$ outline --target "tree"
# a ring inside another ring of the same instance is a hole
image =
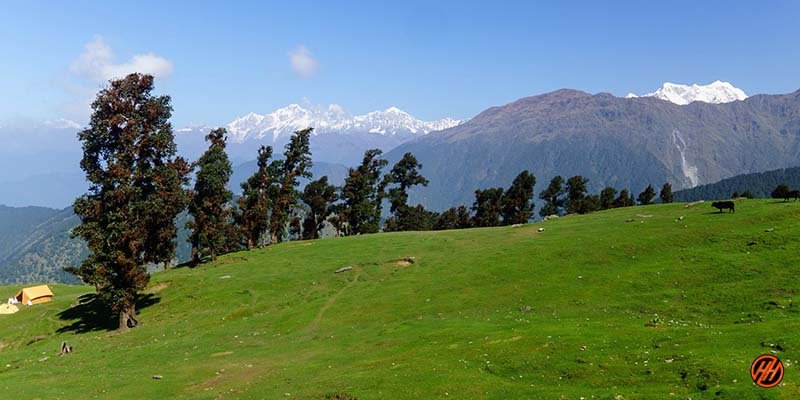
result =
[[[571,177],[567,181],[567,189],[566,210],[568,214],[579,213],[585,213],[585,206],[583,203],[585,199],[587,190],[586,186],[589,180],[579,175]]]
[[[555,176],[550,182],[548,187],[540,193],[539,198],[545,201],[543,208],[539,211],[540,216],[545,217],[551,215],[560,215],[565,201],[562,197],[565,193],[564,184],[564,179],[560,176]]]
[[[196,164],[199,169],[196,175],[194,189],[188,211],[193,220],[186,224],[192,231],[189,237],[189,241],[192,246],[192,265],[197,265],[203,256],[210,256],[212,261],[219,255],[229,250],[229,238],[231,231],[231,209],[229,203],[232,198],[232,192],[226,188],[232,172],[231,164],[225,151],[226,143],[226,131],[223,127],[211,131],[206,137],[209,147],[199,159]]]
[[[789,194],[791,190],[788,186],[784,184],[780,184],[772,191],[771,196],[773,198],[780,199],[784,199],[788,200]]]
[[[408,189],[417,185],[427,186],[429,181],[418,172],[423,167],[417,160],[412,153],[408,152],[394,165],[390,171],[384,178],[384,187],[391,185],[395,185],[395,187],[390,188],[387,193],[390,204],[390,212],[394,214],[401,208],[407,206],[408,198]]]
[[[86,241],[90,254],[78,268],[71,270],[85,282],[95,286],[99,300],[118,316],[118,330],[124,330],[137,326],[136,302],[149,280],[145,262],[168,263],[173,257],[175,232],[174,221],[187,199],[182,185],[187,184],[188,164],[176,154],[173,131],[169,120],[172,110],[169,96],[153,96],[153,76],[138,74],[132,74],[120,79],[110,81],[109,87],[101,90],[92,104],[92,114],[89,126],[77,134],[83,148],[83,156],[80,164],[90,185],[88,192],[74,201],[74,211],[82,221],[73,231],[73,235]]]
[[[328,183],[328,176],[323,176],[322,178],[309,182],[301,195],[301,199],[308,207],[305,218],[303,222],[303,239],[316,239],[320,237],[319,233],[324,226],[326,217],[331,214],[333,203],[338,199],[336,187]]]
[[[754,198],[754,196],[752,192],[748,190],[747,190],[742,193],[741,194],[740,196],[745,198],[750,199]]]
[[[279,177],[279,187],[274,201],[269,223],[270,244],[277,243],[283,239],[292,209],[297,206],[299,178],[311,178],[311,170],[312,164],[310,148],[310,135],[313,131],[313,127],[294,132],[289,143],[285,146],[284,159],[274,164]]]
[[[453,207],[445,211],[438,216],[437,221],[434,227],[435,230],[442,230],[463,229],[471,227],[471,221],[469,211],[463,204],[457,207]]]
[[[611,187],[606,187],[600,192],[599,201],[599,209],[604,210],[609,209],[614,207],[614,203],[617,192],[615,188]]]
[[[670,183],[666,182],[662,187],[661,191],[660,192],[660,198],[662,203],[670,203],[674,202],[674,195],[672,191],[672,187]]]
[[[439,217],[438,213],[426,210],[422,205],[417,205],[412,207],[408,206],[404,206],[398,209],[396,217],[387,220],[385,231],[425,231],[433,229]]]
[[[488,227],[499,226],[501,223],[500,219],[502,208],[502,200],[504,192],[503,188],[498,187],[482,190],[475,190],[475,200],[472,209],[475,213],[473,217],[473,225],[479,227]]]
[[[238,200],[240,212],[238,219],[239,224],[246,241],[248,249],[258,246],[263,248],[266,244],[267,231],[269,224],[269,213],[272,206],[272,200],[277,196],[276,163],[269,163],[272,155],[272,146],[261,146],[258,151],[257,166],[257,171],[245,181],[241,183],[242,195]]]
[[[514,180],[509,188],[504,195],[502,201],[502,210],[503,224],[508,225],[526,223],[533,215],[534,206],[532,202],[536,180],[533,174],[526,170],[520,173]]]
[[[600,210],[600,196],[593,194],[591,195],[587,195],[582,202],[580,213],[584,214]]]
[[[651,204],[656,195],[655,191],[652,185],[648,185],[645,190],[638,195],[638,202],[642,205],[647,205]]]
[[[628,189],[622,189],[619,194],[618,198],[614,202],[614,208],[623,207],[627,207],[635,205],[635,202],[633,198]]]
[[[360,167],[349,169],[341,195],[343,201],[340,221],[347,224],[345,234],[362,234],[379,232],[380,227],[380,216],[381,210],[380,203],[382,199],[379,188],[379,182],[382,170],[388,162],[380,158],[382,151],[378,149],[372,149],[366,151]]]

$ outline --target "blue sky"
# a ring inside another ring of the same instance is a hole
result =
[[[315,104],[338,103],[354,114],[396,106],[422,119],[470,117],[490,106],[507,103],[517,98],[566,87],[620,95],[653,91],[665,81],[681,83],[707,83],[717,79],[731,82],[749,93],[787,93],[800,88],[800,1],[737,2],[733,1],[479,2],[463,1],[447,2],[309,2],[299,1],[207,2],[87,1],[53,2],[21,1],[3,2],[0,11],[0,124],[65,117],[81,121],[87,117],[87,104],[105,76],[141,64],[158,72],[157,91],[173,96],[175,126],[198,124],[219,125],[251,111],[262,113],[305,99]]]

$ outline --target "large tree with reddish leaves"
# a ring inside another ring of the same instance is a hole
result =
[[[118,315],[120,331],[137,326],[136,301],[150,279],[144,264],[148,262],[168,263],[174,256],[176,229],[174,220],[187,201],[184,189],[189,171],[186,161],[177,156],[172,127],[168,120],[171,116],[170,96],[153,96],[153,76],[132,73],[125,78],[111,81],[109,87],[100,91],[92,105],[93,111],[89,127],[78,133],[84,152],[81,165],[90,184],[89,191],[74,202],[74,210],[81,220],[81,224],[73,230],[73,235],[84,238],[91,253],[80,267],[72,271],[85,282],[95,285],[99,299]]]

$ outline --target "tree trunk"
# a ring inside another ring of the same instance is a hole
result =
[[[247,246],[248,250],[252,250],[254,247],[254,243],[252,239],[253,238],[248,238]]]
[[[197,247],[196,246],[192,246],[191,253],[191,262],[193,267],[198,265],[199,261],[199,252]]]
[[[123,332],[135,327],[138,326],[138,320],[136,319],[136,315],[135,304],[130,304],[121,311],[119,315],[119,322],[118,331]]]
[[[163,270],[165,271],[169,269],[171,265],[171,260],[168,260],[164,262]]]

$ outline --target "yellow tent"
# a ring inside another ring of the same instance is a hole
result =
[[[43,285],[39,286],[31,287],[21,289],[16,296],[17,301],[27,305],[37,304],[52,301],[53,294],[47,285]]]

